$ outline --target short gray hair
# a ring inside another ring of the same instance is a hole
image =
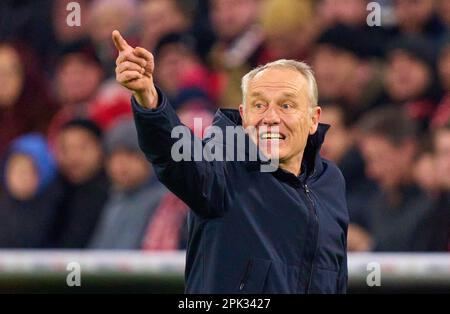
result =
[[[243,104],[245,107],[245,100],[248,88],[249,82],[259,73],[267,69],[272,68],[288,68],[296,70],[302,74],[306,79],[308,83],[308,95],[310,102],[310,108],[315,108],[318,104],[318,89],[316,80],[312,69],[309,65],[304,62],[294,60],[280,59],[281,60],[274,61],[258,67],[254,69],[249,72],[242,78],[241,87],[243,98]]]

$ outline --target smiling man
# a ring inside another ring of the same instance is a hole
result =
[[[254,130],[247,136],[259,147],[268,147],[263,152],[269,159],[276,155],[280,165],[274,172],[261,172],[259,166],[262,160],[228,161],[206,160],[174,161],[171,155],[171,148],[175,141],[171,136],[172,130],[182,124],[165,96],[153,83],[154,62],[151,53],[141,48],[132,48],[115,30],[113,40],[119,52],[115,76],[119,83],[133,92],[132,105],[141,148],[153,166],[159,179],[192,209],[189,219],[189,238],[186,263],[186,293],[345,293],[347,285],[347,264],[346,241],[348,218],[345,196],[345,184],[342,175],[336,166],[320,157],[319,150],[329,126],[318,123],[321,110],[317,103],[317,86],[310,67],[304,63],[291,60],[279,60],[255,69],[242,78],[243,102],[239,110],[218,110],[212,124],[224,131],[229,127]],[[191,153],[196,145],[205,146],[211,139],[202,141],[191,134]],[[226,142],[224,146],[236,144]]]

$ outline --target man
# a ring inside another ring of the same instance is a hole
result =
[[[137,135],[133,120],[127,118],[117,122],[112,129],[108,130],[103,143],[106,151],[105,170],[111,182],[112,187],[88,246],[94,249],[121,249],[125,250],[140,249],[148,223],[167,190],[154,178],[151,167],[139,147]]]
[[[352,124],[359,119],[361,115],[376,104],[383,88],[382,80],[383,74],[382,67],[376,58],[381,55],[380,48],[384,42],[381,35],[374,34],[373,27],[368,27],[370,31],[364,28],[355,28],[348,26],[338,25],[323,32],[319,37],[311,55],[311,61],[321,94],[320,99],[321,103],[340,103],[345,109],[349,120]]]
[[[375,182],[379,187],[368,200],[365,208],[360,208],[361,212],[352,217],[348,237],[349,243],[354,242],[354,225],[361,227],[368,233],[369,238],[365,237],[359,231],[357,236],[359,240],[368,240],[365,246],[368,249],[376,251],[421,251],[428,250],[427,243],[430,239],[423,229],[423,222],[429,218],[432,207],[432,201],[413,179],[413,171],[417,150],[417,124],[400,109],[387,106],[377,109],[366,114],[358,124],[358,130],[360,134],[359,144],[365,163],[367,176]]]
[[[154,57],[146,50],[138,47],[134,49],[115,31],[112,37],[119,52],[116,71],[117,82],[133,91],[132,104],[141,149],[152,163],[160,180],[192,209],[189,219],[189,236],[186,265],[186,293],[342,293],[346,291],[347,279],[346,238],[348,219],[345,197],[344,179],[336,166],[320,157],[318,153],[328,126],[319,124],[320,109],[317,105],[317,89],[311,69],[305,63],[283,60],[255,69],[243,78],[244,101],[239,110],[218,110],[213,125],[223,130],[229,127],[255,129],[258,136],[252,140],[259,145],[277,143],[280,167],[272,173],[260,172],[259,161],[185,161],[175,162],[171,155],[171,147],[175,141],[171,136],[172,129],[182,124],[164,95],[153,83]],[[207,144],[192,136],[192,146]]]
[[[258,25],[258,13],[260,12],[262,1],[254,0],[209,0],[209,19],[216,38],[215,42],[212,46],[207,56],[208,63],[211,68],[217,75],[219,90],[219,94],[218,105],[222,108],[231,108],[235,109],[240,100],[240,81],[242,76],[251,69],[254,65],[259,64],[259,60],[263,57],[263,45],[265,38],[263,31]]]
[[[430,239],[434,239],[433,240],[428,249],[438,251],[450,251],[450,176],[446,175],[439,176],[438,184],[440,191],[435,207],[432,218],[432,220],[427,229],[430,235]],[[436,172],[440,174],[450,173],[450,119],[447,123],[437,128],[433,131],[432,136],[435,158]]]
[[[368,246],[370,238],[364,230],[360,230],[357,225],[351,224],[352,220],[357,220],[361,212],[367,205],[367,200],[373,193],[376,186],[365,174],[364,161],[356,144],[356,138],[352,132],[353,125],[350,124],[349,112],[343,106],[335,104],[329,104],[322,107],[321,121],[333,126],[329,131],[321,149],[321,156],[336,163],[344,176],[346,183],[347,204],[350,221],[348,233],[347,251],[365,251],[369,249]]]
[[[55,145],[55,154],[59,176],[58,180],[63,188],[64,192],[64,199],[61,205],[57,220],[58,229],[55,235],[55,246],[59,248],[68,248],[75,249],[86,248],[97,224],[109,192],[109,181],[104,172],[104,151],[102,145],[102,132],[96,123],[90,120],[82,119],[73,119],[64,124],[56,138]]]

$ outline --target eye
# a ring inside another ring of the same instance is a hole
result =
[[[288,110],[292,108],[292,106],[290,104],[286,103],[285,103],[281,105],[281,108],[284,110]]]
[[[265,110],[266,106],[264,103],[258,102],[256,104],[255,102],[252,106],[253,109],[259,112],[260,111],[261,111]]]

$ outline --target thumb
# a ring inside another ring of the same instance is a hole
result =
[[[130,47],[126,41],[121,35],[119,31],[115,30],[112,33],[112,38],[115,46],[119,52],[126,50],[129,46]]]

